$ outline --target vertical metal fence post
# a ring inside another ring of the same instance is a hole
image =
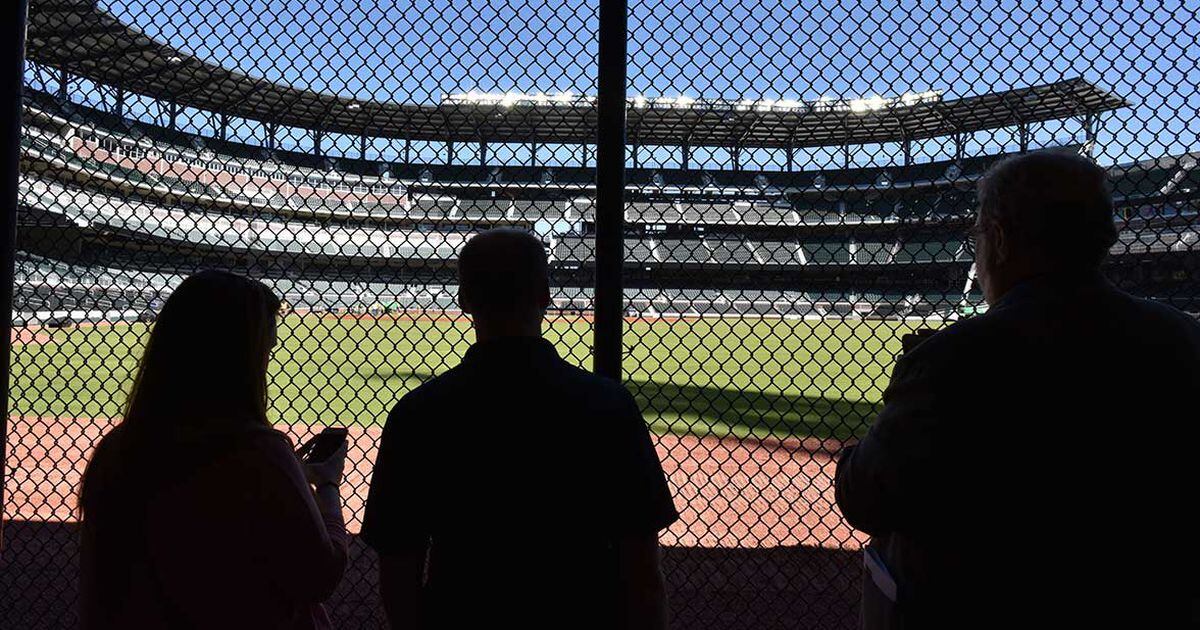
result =
[[[22,88],[24,69],[24,49],[28,0],[18,0],[9,4],[8,18],[4,20],[3,39],[8,42],[3,54],[4,63],[10,70],[5,96],[0,107],[0,120],[4,126],[2,154],[0,158],[0,262],[0,324],[3,330],[0,334],[0,399],[3,403],[3,413],[0,417],[0,553],[4,547],[2,530],[7,464],[7,435],[8,431],[10,366],[15,245],[15,233],[22,104]]]
[[[627,0],[601,0],[599,8],[598,51],[598,117],[596,147],[596,202],[594,344],[593,368],[596,373],[619,380],[621,376],[622,344],[622,292],[621,277],[624,254],[623,246],[624,183],[626,96],[626,68]]]

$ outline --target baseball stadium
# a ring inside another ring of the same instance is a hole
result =
[[[369,56],[319,51],[327,70],[289,74],[294,48],[222,48],[221,39],[284,37],[256,25],[258,17],[220,12],[209,21],[179,18],[194,2],[155,3],[82,0],[29,0],[23,93],[3,506],[0,627],[75,627],[75,495],[92,446],[120,418],[142,347],[167,296],[191,272],[217,268],[263,280],[282,299],[279,338],[269,369],[271,420],[298,442],[326,426],[349,426],[352,443],[343,498],[348,528],[357,533],[383,421],[398,397],[458,363],[473,340],[469,318],[457,307],[456,258],[464,243],[488,228],[513,226],[536,234],[549,256],[553,295],[544,328],[562,356],[591,369],[601,246],[596,200],[597,102],[594,74],[556,82],[517,68],[464,78],[453,61],[408,40],[409,55],[424,49],[422,90],[384,81],[373,90],[312,76],[373,73]],[[1114,285],[1194,314],[1200,312],[1200,141],[1148,142],[1142,129],[1175,130],[1177,119],[1150,125],[1144,116],[1187,116],[1153,108],[1141,65],[1096,72],[1063,63],[969,81],[965,70],[887,71],[871,83],[853,81],[873,65],[825,66],[849,81],[826,96],[789,86],[820,83],[803,72],[789,74],[758,58],[740,72],[769,75],[713,90],[720,80],[668,71],[648,49],[674,23],[650,4],[631,6],[621,278],[623,380],[645,415],[682,518],[661,537],[672,616],[682,628],[856,627],[863,535],[846,524],[835,506],[832,484],[837,452],[869,430],[905,333],[946,327],[986,310],[965,238],[976,214],[976,183],[991,165],[1011,156],[1042,150],[1087,156],[1109,170],[1120,235],[1103,268]],[[501,32],[581,29],[582,48],[547,46],[532,58],[552,80],[594,61],[594,7],[516,11]],[[372,555],[356,542],[352,568],[329,606],[344,627],[381,626]],[[451,6],[385,12],[418,41],[443,41],[478,23]],[[446,427],[447,439],[470,439],[469,429]],[[899,22],[927,24],[930,16],[899,16]],[[704,20],[709,36],[735,38]],[[766,19],[740,28],[773,30]]]

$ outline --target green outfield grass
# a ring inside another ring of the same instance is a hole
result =
[[[824,320],[707,319],[640,321],[626,324],[626,380],[655,432],[704,435],[844,438],[862,434],[873,417],[903,333],[913,325],[896,322]],[[380,424],[398,396],[458,362],[472,339],[468,321],[428,321],[386,318],[357,320],[294,315],[284,318],[271,369],[273,418],[287,422]],[[52,343],[17,345],[13,352],[12,414],[118,417],[148,328],[145,324],[121,324],[51,331]],[[549,323],[549,334],[565,357],[584,367],[590,366],[591,324],[585,320],[559,320]]]

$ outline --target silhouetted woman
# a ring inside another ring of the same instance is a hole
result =
[[[328,625],[318,603],[327,598],[340,580],[345,565],[346,537],[338,494],[345,448],[321,466],[301,467],[287,438],[267,424],[266,369],[276,335],[277,298],[264,285],[232,274],[206,271],[185,279],[166,302],[148,340],[123,422],[100,441],[84,476],[80,503],[82,518],[82,615],[84,628],[188,627],[193,628],[310,628]]]

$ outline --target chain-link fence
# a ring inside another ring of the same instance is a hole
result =
[[[857,614],[861,536],[844,523],[832,500],[833,456],[870,426],[904,332],[947,326],[984,308],[963,239],[974,216],[974,184],[986,167],[1007,155],[1037,150],[1079,152],[1111,170],[1121,234],[1105,269],[1123,288],[1197,313],[1200,187],[1197,93],[1200,27],[1195,3],[1076,6],[893,5],[869,8],[836,4],[634,0],[628,5],[623,373],[654,434],[682,519],[662,536],[672,616],[681,628],[853,627]],[[351,426],[351,465],[344,491],[347,522],[357,532],[383,418],[398,396],[460,361],[473,336],[455,301],[455,256],[464,242],[483,228],[514,225],[534,232],[547,244],[555,286],[546,329],[564,357],[590,368],[597,273],[596,242],[597,9],[590,3],[296,3],[277,0],[30,0],[25,84],[4,501],[5,545],[0,561],[0,627],[74,627],[77,562],[74,499],[91,446],[117,421],[141,347],[163,300],[186,275],[204,267],[261,277],[284,299],[280,346],[271,364],[272,419],[298,440],[329,423]],[[372,554],[356,543],[351,569],[331,604],[335,620],[348,627],[381,624]]]

